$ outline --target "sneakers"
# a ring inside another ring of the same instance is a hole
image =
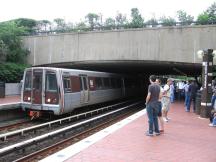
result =
[[[153,134],[154,133],[149,133],[149,132],[148,130],[145,134],[147,135],[145,136],[151,136],[151,137],[155,135],[158,136],[162,133],[160,133],[161,131],[160,129],[160,132],[156,132]]]
[[[164,117],[163,120],[166,122],[168,122],[168,119]]]
[[[160,132],[155,132],[155,135],[158,136],[160,135]]]
[[[147,130],[146,135],[147,136],[153,136],[153,133],[149,133]]]
[[[210,123],[209,126],[214,127],[216,127],[216,125],[215,125],[212,123]]]

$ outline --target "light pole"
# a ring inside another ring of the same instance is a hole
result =
[[[213,53],[213,49],[206,49],[208,50],[204,50],[198,51],[198,55],[201,55],[202,59],[202,87],[203,89],[201,93],[201,101],[200,116],[206,118],[207,118],[211,115],[210,114],[212,108],[211,104],[212,90],[212,86],[213,68],[213,59],[214,55]]]

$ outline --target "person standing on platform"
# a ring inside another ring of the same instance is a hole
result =
[[[172,84],[170,86],[170,99],[171,103],[173,103],[175,98],[174,96],[175,90],[174,83],[172,81]]]
[[[185,99],[184,106],[185,104],[185,109],[187,112],[187,108],[189,104],[190,99],[189,92],[189,82],[188,80],[184,86],[185,95]]]
[[[168,112],[170,108],[170,86],[172,83],[172,79],[170,78],[168,79],[167,80],[167,84],[164,86],[162,98],[162,108],[163,118],[165,122],[168,122],[169,118],[168,117]]]
[[[156,135],[160,135],[158,124],[158,114],[160,106],[158,100],[159,100],[160,92],[160,86],[155,82],[156,80],[156,76],[152,75],[151,75],[149,79],[151,84],[149,85],[148,89],[148,93],[146,99],[146,106],[148,118],[149,125],[149,129],[146,133],[147,136],[153,136],[153,132],[154,130]]]
[[[211,105],[214,110],[214,108],[216,97],[216,82],[214,79],[212,82],[212,92]]]
[[[156,82],[160,87],[160,91],[159,102],[160,106],[159,110],[158,117],[160,124],[160,133],[164,133],[164,123],[162,115],[162,106],[161,99],[163,91],[163,88],[161,86],[161,81],[158,77],[156,80]]]
[[[196,108],[195,107],[196,103],[195,105],[196,99],[196,95],[198,88],[198,86],[195,81],[191,81],[193,82],[189,85],[189,90],[188,88],[190,99],[189,100],[189,104],[187,106],[187,110],[185,111],[190,112],[190,107],[192,100],[193,102],[193,111],[194,113]]]

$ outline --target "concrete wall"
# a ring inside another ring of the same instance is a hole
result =
[[[39,65],[53,63],[98,60],[140,60],[167,61],[176,62],[197,63],[201,61],[196,54],[198,50],[210,48],[216,49],[216,26],[210,25],[212,26],[201,26],[179,27],[149,28],[125,30],[93,32],[73,33],[60,34],[44,36],[36,36],[24,37],[24,46],[30,50],[30,54],[28,57],[28,62],[33,65]]]
[[[21,93],[21,84],[19,83],[6,83],[5,86],[5,93],[6,97],[8,95],[20,95]]]

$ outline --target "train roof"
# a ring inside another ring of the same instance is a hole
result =
[[[123,76],[129,76],[127,75],[113,73],[105,72],[91,71],[87,70],[73,69],[60,68],[50,67],[30,67],[32,68],[27,68],[24,70],[39,69],[45,69],[56,70],[56,71],[60,70],[64,72],[73,72],[71,71],[78,73],[85,73],[98,74],[105,75],[109,74],[107,75]]]

